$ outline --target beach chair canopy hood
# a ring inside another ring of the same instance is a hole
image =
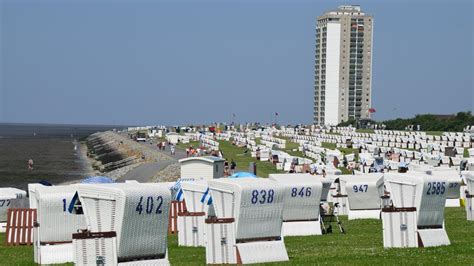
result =
[[[78,191],[79,197],[87,222],[88,227],[93,232],[102,232],[115,231],[117,234],[117,253],[119,260],[124,260],[135,258],[163,257],[166,253],[167,245],[167,234],[169,214],[169,209],[171,193],[167,184],[160,186],[157,184],[150,185],[138,183],[115,183],[111,184],[80,184]]]
[[[383,174],[379,173],[372,173],[370,174],[352,175],[340,177],[341,186],[344,186],[348,196],[349,206],[350,210],[373,210],[381,208],[381,196],[383,195],[384,189]]]
[[[262,178],[221,178],[223,179],[209,181],[209,186],[213,202],[214,210],[217,218],[234,218],[236,225],[236,239],[249,239],[269,237],[279,237],[281,234],[281,230],[283,219],[283,209],[285,197],[285,188],[274,181]]]
[[[286,195],[283,212],[283,221],[289,221],[314,220],[319,220],[319,211],[323,186],[320,178],[309,174],[270,174],[269,179],[274,180],[284,187]]]

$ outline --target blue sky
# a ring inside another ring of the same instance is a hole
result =
[[[373,117],[378,120],[400,117],[408,117],[421,113],[452,113],[474,109],[473,1],[361,1],[357,2],[327,1],[99,1],[46,1],[0,0],[0,46],[0,122],[22,122],[118,124],[167,124],[206,123],[216,121],[230,121],[234,112],[238,122],[250,121],[272,122],[275,111],[279,113],[278,121],[286,123],[311,123],[313,110],[315,25],[317,16],[342,4],[360,4],[364,11],[374,16],[373,86],[373,107],[378,111]]]

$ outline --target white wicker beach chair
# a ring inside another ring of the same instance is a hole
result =
[[[435,167],[430,170],[426,172],[429,174],[435,176],[441,177],[447,179],[446,202],[445,207],[460,207],[461,187],[463,182],[461,177],[458,171],[452,168],[442,167]]]
[[[444,227],[444,209],[449,186],[447,178],[420,173],[408,173],[404,174],[388,173],[384,175],[386,188],[389,190],[391,199],[394,208],[416,208],[416,228],[417,236],[410,236],[416,238],[417,245],[426,247],[433,246],[449,245],[450,242]],[[384,230],[384,238],[386,236]]]
[[[17,201],[22,201],[27,198],[26,197],[27,194],[26,191],[15,188],[7,187],[3,187],[5,188],[0,188],[0,223],[3,223],[7,221],[7,210],[10,208],[20,208],[22,207],[22,203]],[[0,227],[0,231],[1,233],[1,229]]]
[[[27,200],[26,195],[26,191],[21,190],[16,188],[4,187],[6,188],[0,188],[0,233],[4,233],[6,230],[7,217],[7,213],[9,208],[25,208],[27,204],[25,201]]]
[[[370,174],[363,174],[355,176],[340,176],[341,187],[345,187],[346,192],[348,196],[348,208],[349,206],[348,217],[349,220],[356,219],[380,219],[381,198],[384,194],[384,189],[383,174],[379,173],[372,173]]]
[[[281,233],[283,218],[283,210],[286,194],[284,188],[276,182],[267,179],[257,178],[227,178],[209,181],[209,185],[216,217],[206,221],[208,239],[206,250],[206,263],[240,263],[245,264],[278,261],[287,261],[288,257]]]
[[[109,261],[111,256],[115,256],[119,265],[141,264],[146,265],[153,265],[157,264],[164,265],[169,264],[167,253],[167,237],[171,194],[168,184],[158,185],[114,183],[116,184],[79,185],[78,193],[82,208],[87,221],[87,228],[90,233],[116,232],[116,251],[100,256]],[[92,256],[94,259],[100,252],[101,246],[96,244],[92,250],[75,249],[79,252],[75,258]],[[106,240],[103,244],[115,242]],[[85,256],[84,252],[91,252]],[[112,251],[113,247],[107,246]]]
[[[190,182],[181,182],[181,188],[183,191],[184,199],[186,207],[186,212],[178,213],[178,244],[181,246],[195,246],[193,247],[201,246],[205,247],[207,241],[206,236],[205,218],[207,218],[210,211],[213,215],[212,205],[209,204],[212,203],[209,191],[207,181],[203,180]]]
[[[308,174],[270,174],[269,179],[277,182],[285,188],[287,195],[283,211],[283,226],[282,230],[284,236],[321,235],[320,207],[323,185],[320,179]]]
[[[35,198],[37,209],[37,223],[34,230],[34,252],[35,262],[39,264],[49,264],[73,262],[73,257],[72,234],[77,232],[78,229],[85,228],[85,219],[84,215],[75,215],[68,212],[68,207],[77,189],[77,185],[66,185],[64,186],[37,186],[34,194],[30,196]]]

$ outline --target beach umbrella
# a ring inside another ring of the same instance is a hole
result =
[[[238,178],[247,177],[256,178],[257,176],[249,172],[239,172],[235,173],[232,175],[228,177],[230,178]]]
[[[108,177],[104,176],[90,176],[92,177],[87,177],[87,178],[81,181],[81,183],[93,184],[102,183],[114,183],[114,180]]]

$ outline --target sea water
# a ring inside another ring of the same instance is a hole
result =
[[[91,169],[86,158],[80,152],[84,153],[81,149],[81,141],[94,132],[109,130],[115,128],[110,126],[54,125],[14,124],[0,124],[0,187],[14,187],[22,189],[26,189],[28,183],[33,183],[45,180],[53,184],[58,184],[82,179],[91,173]],[[33,169],[29,169],[28,164],[28,159],[32,159],[34,163]]]

